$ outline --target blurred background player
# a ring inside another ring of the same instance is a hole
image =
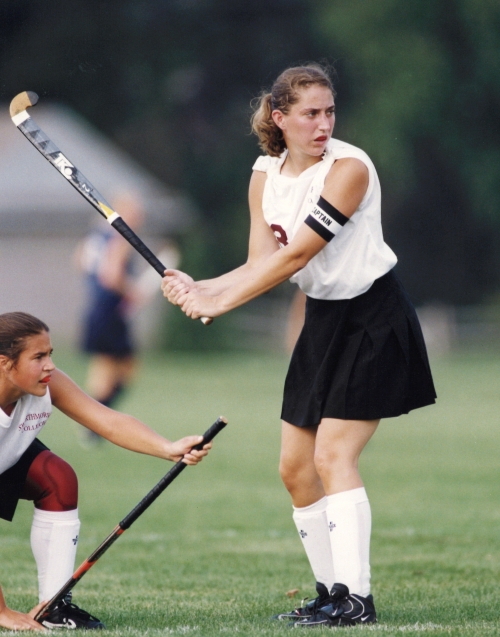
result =
[[[142,275],[138,277],[135,266],[136,251],[106,222],[101,219],[99,224],[78,247],[75,255],[77,265],[86,276],[88,300],[82,326],[81,349],[90,356],[86,383],[86,387],[91,396],[108,407],[114,406],[135,375],[137,368],[137,347],[133,332],[135,315],[159,292],[159,275],[148,265]],[[113,201],[113,206],[133,230],[138,232],[145,220],[145,212],[139,199],[134,193],[126,193]],[[174,267],[178,260],[178,252],[170,245],[159,252],[158,257],[167,266]],[[83,444],[95,444],[102,439],[93,432],[83,431],[81,440]]]

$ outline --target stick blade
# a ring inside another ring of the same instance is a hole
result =
[[[39,98],[37,94],[31,91],[25,91],[21,93],[14,97],[10,104],[10,109],[9,109],[11,118],[22,112],[28,108],[28,107],[33,106],[37,103]]]

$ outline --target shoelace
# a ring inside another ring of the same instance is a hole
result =
[[[302,605],[301,608],[297,609],[298,611],[303,610],[308,612],[312,615],[316,613],[320,608],[328,603],[329,598],[322,598],[319,596],[314,599],[309,601],[310,606],[308,606],[308,598],[304,598],[301,602]]]
[[[100,621],[96,617],[91,615],[91,614],[77,606],[76,604],[63,600],[60,607],[57,608],[61,610],[68,608],[73,612],[75,616],[79,617],[80,619],[88,621],[89,620]]]

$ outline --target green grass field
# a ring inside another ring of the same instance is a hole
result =
[[[294,606],[284,593],[293,588],[301,589],[295,601],[314,594],[314,581],[292,521],[290,500],[278,476],[280,399],[287,360],[282,356],[237,354],[220,357],[168,355],[146,357],[136,383],[120,406],[170,437],[202,432],[222,413],[230,423],[215,441],[212,454],[198,467],[188,468],[118,541],[75,588],[74,601],[103,620],[115,635],[288,635],[289,627],[268,620],[272,614]],[[499,459],[500,355],[468,352],[433,361],[439,403],[401,418],[384,421],[365,451],[361,469],[371,501],[373,518],[372,555],[372,587],[380,620],[376,626],[348,629],[392,635],[500,635],[500,463]],[[87,557],[171,466],[106,444],[90,452],[79,447],[76,426],[57,412],[40,438],[75,467],[80,481],[80,514],[82,526],[77,562]],[[36,572],[29,545],[32,506],[22,501],[12,525],[0,520],[1,578],[10,606],[27,610],[36,600]],[[85,372],[84,361],[68,353],[55,354],[55,362],[81,383]]]

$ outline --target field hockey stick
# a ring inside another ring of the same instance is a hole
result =
[[[10,115],[14,124],[33,145],[106,220],[116,230],[126,239],[129,243],[162,277],[166,268],[154,254],[94,187],[86,177],[72,164],[38,126],[28,113],[27,108],[36,105],[39,99],[37,93],[26,91],[17,95],[10,103]],[[213,319],[209,317],[201,317],[200,320],[206,325],[212,324]]]
[[[111,533],[98,547],[79,567],[72,576],[63,586],[37,614],[34,618],[41,624],[57,603],[67,595],[84,575],[122,534],[132,525],[187,466],[181,459],[167,473],[135,507],[114,529]],[[192,448],[202,450],[204,445],[211,441],[227,424],[227,420],[223,417],[219,417],[215,423],[204,433],[202,442]]]

